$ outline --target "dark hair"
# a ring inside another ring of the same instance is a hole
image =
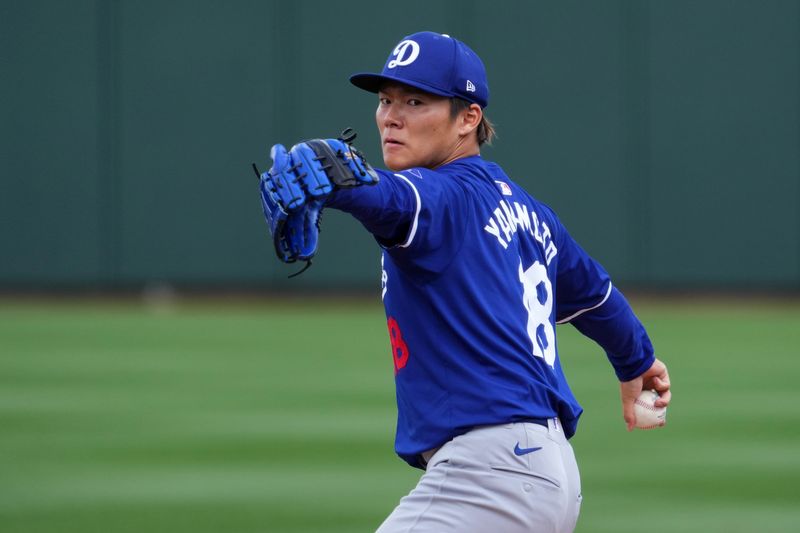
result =
[[[495,128],[491,121],[484,114],[477,129],[477,137],[479,145],[490,144],[496,135]],[[461,111],[468,109],[472,103],[461,98],[455,97],[450,98],[451,108],[450,114],[452,119],[455,119]]]

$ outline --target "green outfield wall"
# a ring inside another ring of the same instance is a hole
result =
[[[381,157],[373,120],[375,97],[351,87],[346,78],[354,71],[379,69],[398,38],[423,28],[448,33],[469,43],[485,59],[492,95],[487,114],[498,125],[499,139],[483,155],[501,163],[510,175],[555,209],[571,232],[622,283],[656,287],[800,288],[800,2],[725,0],[537,2],[507,1],[300,2],[182,0],[102,1],[0,1],[1,93],[0,288],[131,287],[154,283],[219,286],[368,288],[379,285],[379,249],[355,221],[331,210],[325,212],[319,257],[312,269],[298,279],[285,279],[293,270],[275,260],[249,163],[266,167],[271,143],[334,135],[348,125],[361,132],[357,143],[376,164]]]

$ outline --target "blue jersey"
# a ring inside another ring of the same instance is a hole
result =
[[[574,434],[582,410],[569,387],[560,364],[554,326],[568,321],[603,346],[620,380],[632,379],[646,370],[654,361],[652,347],[645,331],[620,293],[614,288],[606,271],[571,238],[552,210],[514,183],[498,166],[474,155],[432,170],[417,168],[396,173],[382,171],[379,185],[336,192],[328,205],[351,213],[371,231],[382,246],[382,291],[394,361],[398,412],[396,452],[410,464],[420,466],[419,455],[475,427],[558,416],[568,437]]]

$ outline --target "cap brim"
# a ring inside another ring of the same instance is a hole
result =
[[[413,80],[371,73],[358,73],[350,76],[350,82],[358,88],[374,93],[378,93],[383,85],[388,82],[393,83],[397,83],[413,87],[432,94],[449,97],[456,96],[455,94],[438,89],[424,83],[418,82]]]

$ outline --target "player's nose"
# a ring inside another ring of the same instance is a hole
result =
[[[401,127],[402,123],[402,118],[399,113],[396,106],[388,105],[379,111],[379,124],[386,128],[392,127],[397,128]]]

